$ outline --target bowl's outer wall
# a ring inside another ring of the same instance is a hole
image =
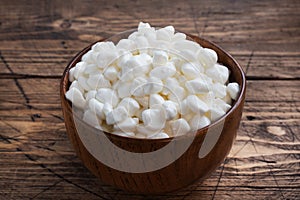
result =
[[[105,183],[130,192],[145,194],[156,194],[168,192],[180,189],[196,181],[202,181],[208,176],[224,161],[230,150],[234,141],[240,123],[245,96],[245,78],[241,69],[235,60],[229,55],[217,46],[203,39],[189,35],[191,37],[202,46],[213,49],[218,53],[218,62],[222,63],[230,69],[231,73],[230,79],[239,83],[242,89],[241,95],[238,101],[227,115],[225,119],[224,127],[220,137],[217,143],[207,156],[199,160],[198,154],[202,143],[207,132],[207,128],[199,130],[192,144],[182,156],[170,165],[166,167],[156,171],[145,173],[128,173],[119,171],[106,166],[93,157],[84,146],[80,139],[75,126],[72,111],[71,103],[65,97],[65,93],[69,87],[68,74],[69,69],[75,66],[80,60],[82,55],[88,51],[91,46],[87,47],[72,60],[66,69],[62,78],[61,85],[61,99],[63,114],[68,135],[72,143],[77,154],[88,169]],[[169,142],[166,140],[144,140],[130,139],[111,135],[106,133],[113,142],[119,146],[129,151],[138,152],[146,152],[160,148]],[[175,141],[180,143],[180,140]]]

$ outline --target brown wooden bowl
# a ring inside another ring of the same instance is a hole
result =
[[[233,104],[231,109],[220,119],[209,126],[198,130],[194,136],[189,135],[172,138],[151,140],[147,139],[128,138],[97,130],[96,134],[94,128],[87,126],[85,130],[87,137],[97,134],[97,139],[101,141],[104,137],[108,137],[110,141],[125,150],[131,152],[153,152],[167,145],[174,140],[173,149],[175,150],[192,137],[191,144],[183,154],[173,162],[166,166],[155,171],[141,172],[125,172],[106,165],[97,159],[88,147],[83,143],[82,139],[79,135],[75,124],[76,116],[72,112],[72,104],[65,98],[65,94],[70,84],[68,79],[69,71],[76,63],[80,61],[82,56],[90,49],[93,44],[87,47],[75,56],[73,60],[69,63],[64,72],[61,81],[60,93],[63,113],[67,132],[77,154],[81,159],[86,167],[101,180],[105,183],[127,191],[143,194],[156,194],[174,191],[189,185],[196,181],[202,181],[212,173],[222,163],[229,152],[235,139],[241,118],[243,106],[245,98],[246,82],[245,76],[242,69],[232,56],[213,43],[196,36],[188,35],[195,41],[204,47],[210,48],[216,51],[218,55],[218,62],[223,64],[229,68],[231,73],[229,78],[231,82],[235,82],[239,83],[241,90],[238,99]],[[199,153],[203,144],[213,143],[214,137],[216,145],[211,145],[206,152]],[[219,130],[220,134],[216,138],[216,134],[208,130]],[[114,156],[114,160],[118,161],[122,158]]]

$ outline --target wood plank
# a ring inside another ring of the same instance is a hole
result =
[[[272,51],[285,50],[282,45],[286,44],[290,44],[293,46],[288,46],[287,50],[295,49],[299,51],[299,31],[299,13],[296,9],[300,6],[299,2],[275,1],[271,4],[267,1],[253,1],[251,2],[241,2],[238,4],[222,4],[210,5],[204,13],[200,8],[196,14],[201,17],[204,15],[211,20],[204,21],[205,25],[202,29],[201,34],[209,37],[217,42],[231,43],[237,47],[243,47],[248,46],[248,49],[261,51],[277,43],[277,48],[269,49]],[[196,22],[201,22],[201,20],[196,20]],[[196,7],[197,3],[194,4]]]

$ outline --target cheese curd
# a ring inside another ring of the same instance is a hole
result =
[[[176,33],[173,26],[156,29],[152,27],[147,23],[140,22],[137,31],[130,34],[128,38],[123,38],[116,44],[109,41],[96,43],[69,72],[70,87],[65,96],[77,108],[83,111],[83,121],[96,128],[108,131],[119,136],[153,139],[166,138],[185,134],[207,126],[219,119],[231,108],[231,101],[237,99],[240,89],[238,82],[229,83],[229,76],[230,72],[227,67],[217,62],[218,56],[214,50],[202,47],[197,43],[188,39],[184,33]]]

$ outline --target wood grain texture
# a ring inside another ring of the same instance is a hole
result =
[[[157,199],[290,199],[299,199],[300,195],[300,100],[300,59],[300,2],[294,0],[278,1],[223,1],[219,0],[207,1],[124,1],[48,1],[2,0],[0,8],[0,161],[0,199]],[[74,55],[90,43],[127,29],[134,28],[141,19],[156,26],[173,25],[180,30],[201,36],[216,43],[229,52],[235,57],[247,73],[248,85],[245,108],[237,139],[228,157],[220,168],[202,183],[196,183],[190,187],[177,192],[154,197],[130,194],[105,185],[92,175],[82,164],[75,154],[65,133],[59,98],[59,79],[65,67]]]

